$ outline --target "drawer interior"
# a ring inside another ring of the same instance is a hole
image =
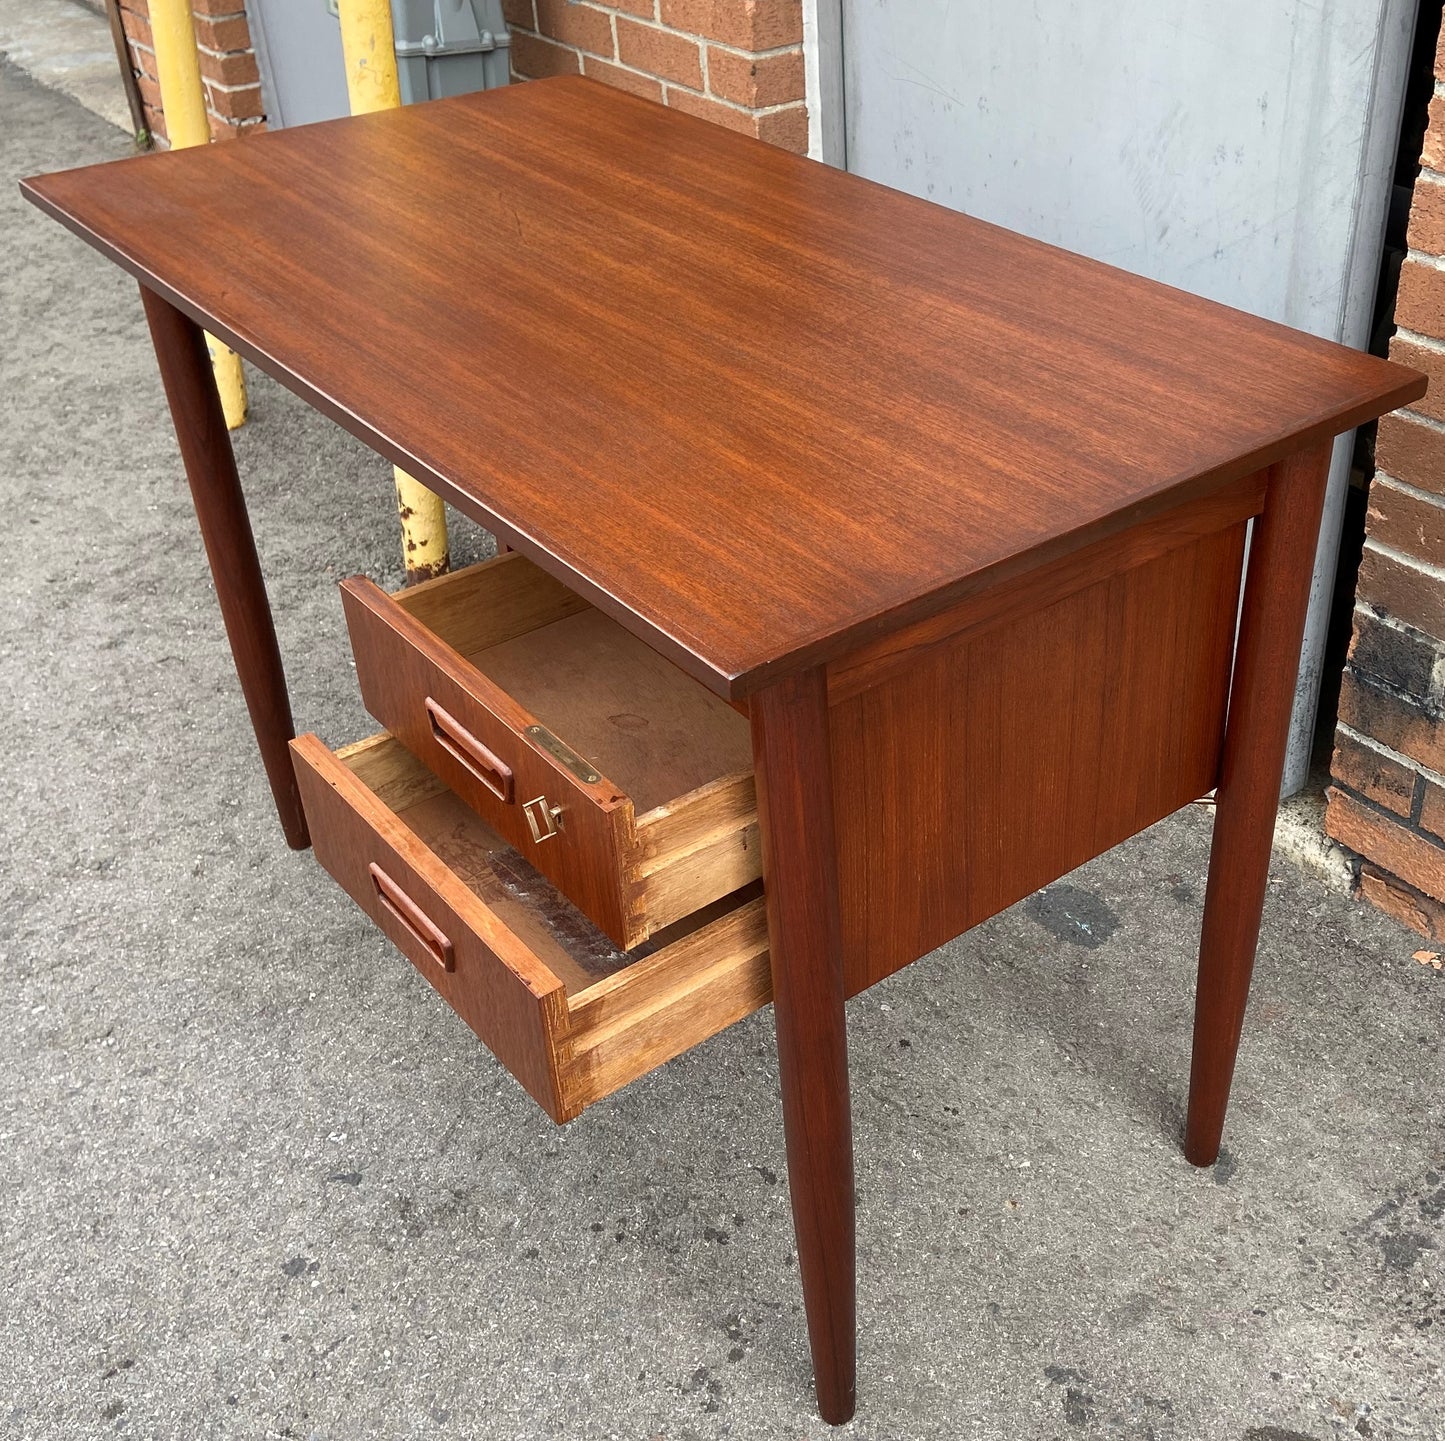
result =
[[[766,1004],[771,997],[766,918],[759,880],[659,931],[639,947],[623,952],[472,810],[389,735],[382,734],[335,752],[340,763],[454,875],[565,990],[565,1027],[553,1037],[559,1095],[549,1109],[560,1120],[576,1115],[581,1109]]]
[[[747,719],[615,622],[518,555],[509,555],[396,594],[392,600],[509,694],[632,800],[638,818],[719,780],[752,773],[751,741]],[[497,606],[504,570],[509,606]],[[531,595],[530,604],[517,603],[517,595]]]
[[[472,654],[468,658],[631,797],[639,815],[723,777],[753,769],[748,720],[601,612],[591,608]]]

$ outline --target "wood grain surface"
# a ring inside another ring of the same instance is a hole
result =
[[[233,659],[285,837],[294,850],[309,846],[307,826],[288,747],[295,734],[288,690],[265,584],[204,337],[196,323],[144,287],[141,296]]]
[[[25,193],[173,303],[725,696],[744,696],[772,677],[818,664],[1184,499],[1259,469],[1424,393],[1423,376],[1001,230],[582,79],[568,77],[255,137],[246,143],[140,157],[26,181]]]
[[[764,868],[775,1022],[790,1194],[819,1410],[824,1420],[839,1426],[852,1417],[856,1403],[856,1220],[843,961],[840,941],[838,875],[834,833],[826,676],[820,668],[787,677],[753,696],[751,722]]]
[[[1208,1166],[1217,1159],[1250,985],[1266,891],[1277,808],[1327,475],[1331,461],[1330,446],[1321,445],[1270,469],[1264,508],[1253,529],[1218,786],[1215,823],[1201,932],[1185,1154],[1194,1165]]]
[[[1241,522],[1049,603],[1027,605],[981,632],[968,631],[915,657],[913,664],[831,710],[830,721],[846,988],[852,995],[1205,793],[1217,783],[1245,530]]]

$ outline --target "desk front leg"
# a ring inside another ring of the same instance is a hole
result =
[[[1256,951],[1320,521],[1333,447],[1328,441],[1270,468],[1263,512],[1254,522],[1216,801],[1216,815],[1201,937],[1185,1153],[1190,1162],[1205,1167],[1217,1159]]]
[[[789,677],[749,698],[765,881],[778,1053],[791,1200],[820,1414],[833,1425],[848,1421],[855,1408],[856,1344],[854,1180],[826,681],[821,669]]]
[[[215,384],[203,332],[197,324],[143,285],[141,295],[234,662],[287,843],[296,850],[308,847],[309,837],[288,746],[295,732],[276,634],[228,432]]]

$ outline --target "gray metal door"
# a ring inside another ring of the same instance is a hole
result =
[[[246,0],[251,32],[257,53],[269,124],[280,128],[340,117],[350,113],[338,21],[329,0]]]
[[[857,173],[1136,272],[1350,345],[1364,345],[1374,297],[1416,0],[1214,0],[1208,5],[1171,0],[1031,0],[841,0],[843,116],[847,166]],[[1290,790],[1305,778],[1348,472],[1349,438],[1337,448],[1320,548],[1286,778]]]

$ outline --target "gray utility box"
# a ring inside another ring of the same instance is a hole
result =
[[[507,85],[510,78],[509,35],[499,0],[390,0],[401,98],[404,105]]]

